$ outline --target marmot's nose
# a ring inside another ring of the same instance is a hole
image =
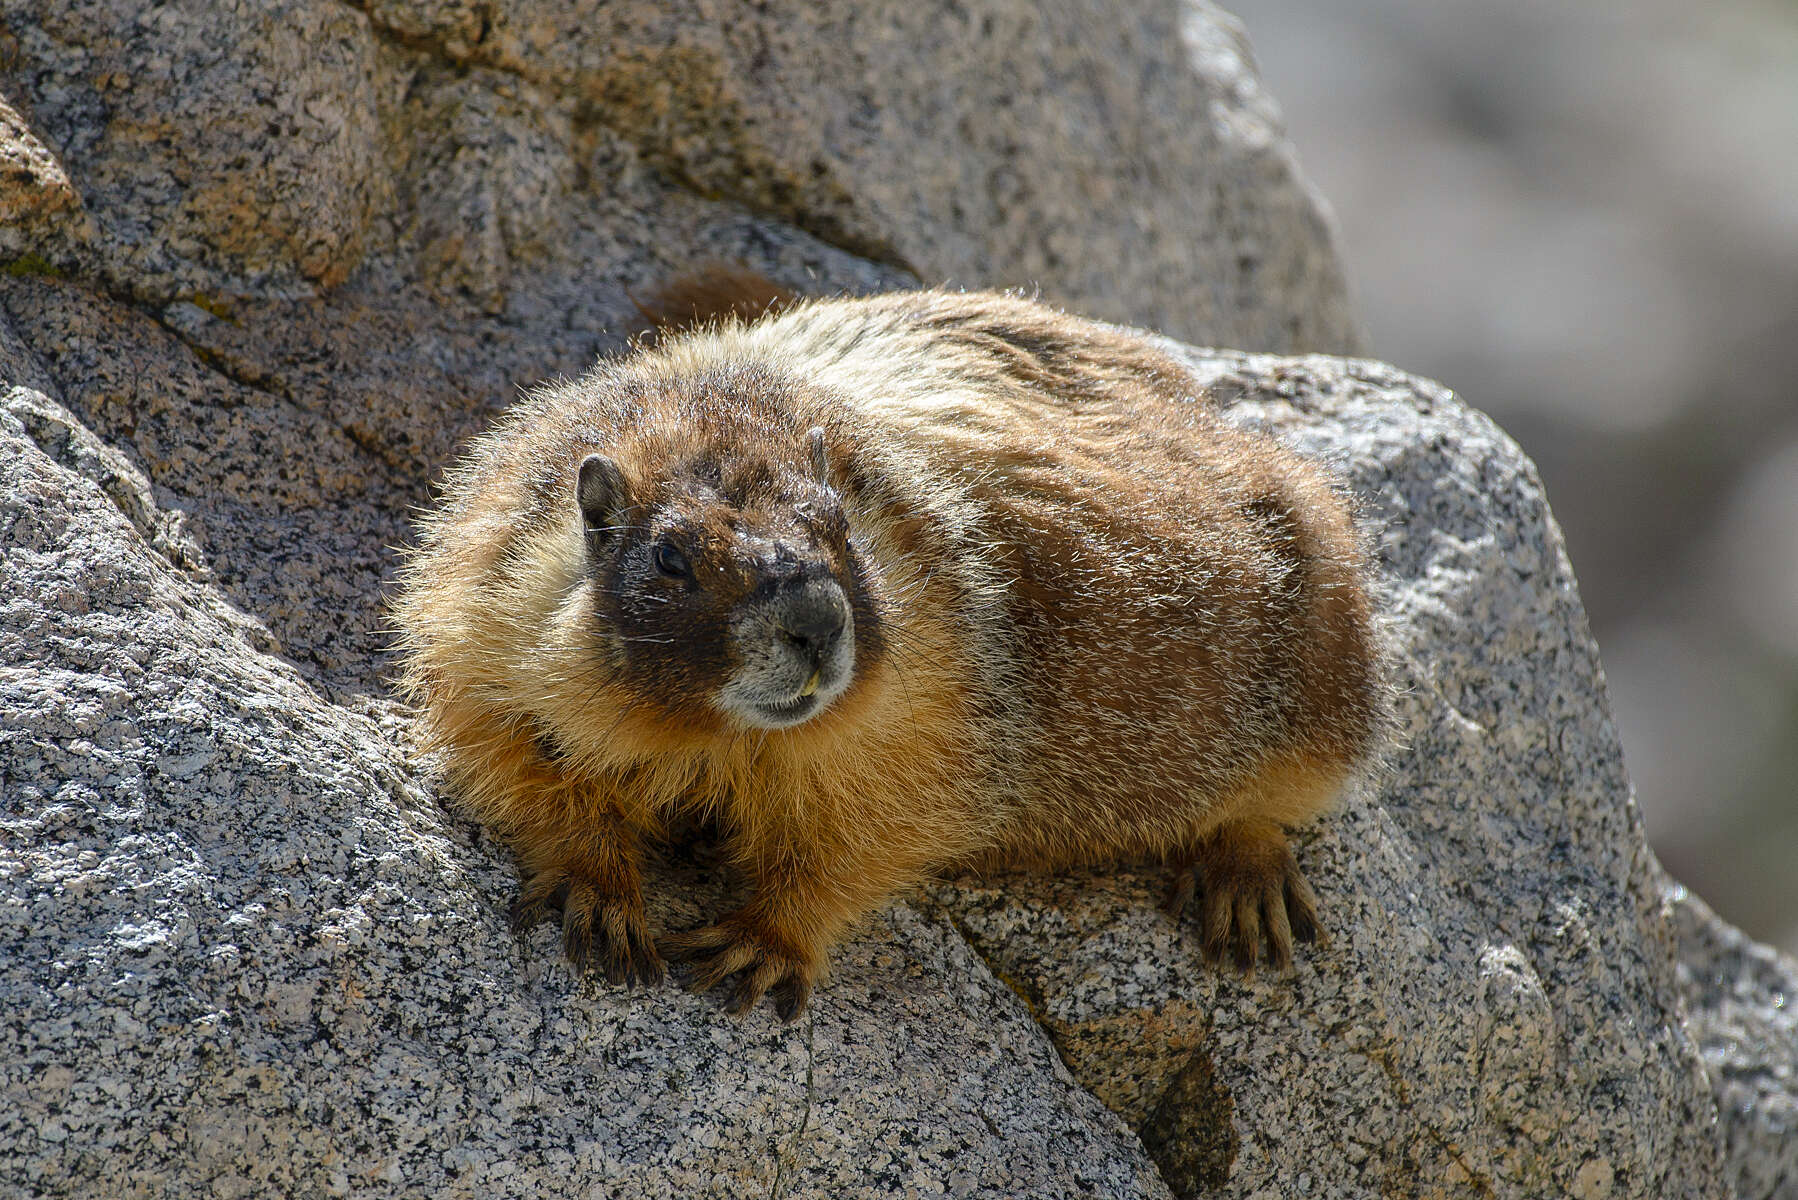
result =
[[[846,624],[847,607],[836,588],[824,591],[807,588],[789,601],[778,622],[781,638],[806,656],[814,666],[818,666],[834,647]]]

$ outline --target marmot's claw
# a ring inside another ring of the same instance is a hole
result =
[[[777,1014],[783,1022],[792,1023],[806,1007],[811,991],[811,980],[801,976],[791,976],[774,987],[772,994]]]
[[[726,918],[723,923],[665,936],[657,942],[658,949],[670,962],[693,964],[685,987],[694,994],[710,991],[734,975],[738,976],[725,1008],[734,1015],[746,1014],[766,995],[771,993],[778,1017],[788,1022],[796,1019],[808,1001],[815,972],[812,962],[797,951],[779,949],[774,940],[751,929],[748,919]]]
[[[606,934],[606,976],[613,983],[625,982],[634,985],[652,986],[662,983],[665,977],[665,966],[656,949],[646,923],[641,914],[626,914],[618,907],[606,911],[604,918]]]
[[[552,873],[542,873],[531,879],[520,891],[509,911],[509,925],[514,935],[523,935],[547,917],[552,910],[562,910],[567,895],[568,883],[566,876]]]
[[[1318,899],[1306,880],[1295,868],[1287,876],[1284,883],[1284,900],[1293,938],[1297,941],[1309,944],[1327,945],[1328,939],[1317,919]]]
[[[1176,918],[1197,897],[1201,950],[1207,961],[1219,966],[1228,964],[1250,979],[1262,957],[1279,973],[1291,969],[1294,942],[1313,943],[1323,940],[1317,917],[1317,898],[1299,870],[1283,840],[1249,828],[1225,827],[1204,840],[1194,853],[1194,864],[1180,868],[1163,908]]]
[[[1195,872],[1190,867],[1182,867],[1175,872],[1174,878],[1163,901],[1162,909],[1171,919],[1178,921],[1194,898],[1197,880]]]
[[[648,985],[662,981],[665,969],[649,934],[639,898],[604,894],[587,884],[575,882],[564,905],[564,950],[577,971],[600,970],[612,985]]]
[[[564,954],[576,972],[598,970],[613,985],[653,985],[662,982],[666,972],[645,922],[640,895],[615,895],[558,872],[543,872],[528,882],[511,908],[513,931],[522,934],[537,924],[553,909],[561,909]]]

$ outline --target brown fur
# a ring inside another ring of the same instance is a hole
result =
[[[778,313],[796,303],[799,295],[758,273],[733,263],[715,262],[669,281],[644,298],[631,298],[643,322],[631,332],[642,335],[667,334],[700,327],[730,318],[751,321]]]
[[[1277,967],[1316,932],[1315,901],[1288,852],[1283,830],[1317,815],[1373,750],[1385,717],[1373,622],[1351,510],[1320,470],[1267,438],[1226,424],[1175,363],[1135,337],[1008,294],[925,292],[801,302],[749,324],[733,317],[678,335],[527,399],[454,470],[401,580],[404,682],[466,808],[510,839],[528,879],[515,916],[523,923],[560,904],[568,955],[621,981],[658,979],[663,967],[644,925],[637,843],[683,812],[715,817],[755,891],[719,924],[661,940],[661,953],[696,960],[695,987],[737,976],[737,1010],[772,990],[783,1015],[796,1014],[846,926],[931,870],[969,864],[1057,865],[1151,855],[1177,863],[1176,912],[1198,893],[1206,952],[1248,968],[1266,951]],[[853,614],[855,665],[846,689],[811,719],[784,729],[746,729],[713,699],[742,666],[726,634],[772,585],[773,546],[839,586]],[[615,526],[583,533],[574,474],[596,452],[616,463],[624,483]],[[692,562],[685,583],[643,567],[651,545],[678,544]],[[825,478],[809,464],[807,430],[824,430]],[[689,294],[678,311],[719,311]]]

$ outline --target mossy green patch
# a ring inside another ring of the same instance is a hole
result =
[[[36,276],[62,279],[66,276],[65,272],[37,254],[28,252],[5,263],[0,269],[9,275],[17,277]]]

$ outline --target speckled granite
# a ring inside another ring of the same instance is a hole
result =
[[[585,327],[630,310],[620,289],[712,251],[778,258],[781,226],[933,282],[1035,285],[1096,315],[1152,326],[1193,340],[1273,351],[1353,349],[1357,334],[1323,209],[1303,179],[1238,23],[1210,4],[1072,0],[1063,4],[833,1],[749,6],[706,0],[637,0],[571,5],[558,0],[229,0],[10,0],[0,47],[0,90],[17,103],[93,217],[49,227],[33,250],[151,304],[193,300],[215,311],[315,296],[366,274],[414,281],[495,314],[524,311]],[[770,219],[742,229],[744,211]]]
[[[837,956],[837,975],[793,1028],[763,1012],[739,1023],[674,987],[634,996],[572,982],[545,931],[527,946],[506,933],[503,911],[515,882],[501,852],[448,819],[407,768],[391,712],[329,705],[286,664],[256,650],[253,626],[146,540],[132,469],[41,396],[14,391],[0,409],[0,1015],[0,1194],[119,1196],[902,1196],[907,1194],[1166,1197],[1155,1168],[1122,1123],[1071,1079],[1020,1001],[990,975],[948,923],[896,906]],[[688,925],[722,900],[719,883],[690,863],[654,877],[658,919]]]
[[[740,259],[814,290],[1035,281],[1074,307],[1209,342],[1285,350],[1353,343],[1340,272],[1233,20],[1204,4],[954,6],[607,4],[569,25],[550,2],[15,0],[0,19],[0,397],[0,1194],[164,1197],[294,1195],[910,1196],[1720,1196],[1729,1178],[1779,1187],[1788,1054],[1759,954],[1684,923],[1696,1027],[1722,1085],[1726,1165],[1700,1057],[1681,1025],[1669,925],[1630,805],[1590,640],[1535,475],[1503,436],[1434,387],[1375,364],[1194,355],[1238,411],[1340,464],[1380,531],[1406,731],[1389,775],[1352,796],[1299,847],[1334,937],[1289,979],[1237,984],[1197,967],[1190,936],[1156,915],[1157,872],[959,882],[890,909],[843,948],[805,1023],[731,1022],[674,989],[636,996],[570,981],[544,931],[521,946],[500,921],[514,882],[503,852],[445,814],[399,750],[404,718],[385,697],[379,593],[407,518],[455,447],[524,385],[617,347],[635,289],[709,256]],[[678,856],[651,877],[657,919],[688,924],[723,895],[703,861]]]
[[[1330,946],[1304,954],[1295,977],[1240,983],[1203,968],[1194,927],[1173,928],[1155,909],[1165,875],[1153,870],[958,882],[935,893],[995,970],[1028,998],[1077,1076],[1140,1131],[1179,1194],[1300,1195],[1624,1197],[1721,1196],[1712,1099],[1697,1051],[1681,1026],[1671,944],[1608,712],[1599,665],[1555,527],[1530,464],[1502,432],[1438,388],[1376,363],[1188,354],[1193,369],[1233,403],[1236,415],[1334,463],[1361,497],[1378,541],[1402,727],[1388,777],[1363,787],[1302,841],[1298,857],[1322,896]]]
[[[1798,961],[1751,940],[1721,919],[1685,887],[1669,883],[1664,895],[1680,944],[1679,976],[1691,1031],[1699,1045],[1717,1092],[1725,1153],[1735,1200],[1798,1200]]]

